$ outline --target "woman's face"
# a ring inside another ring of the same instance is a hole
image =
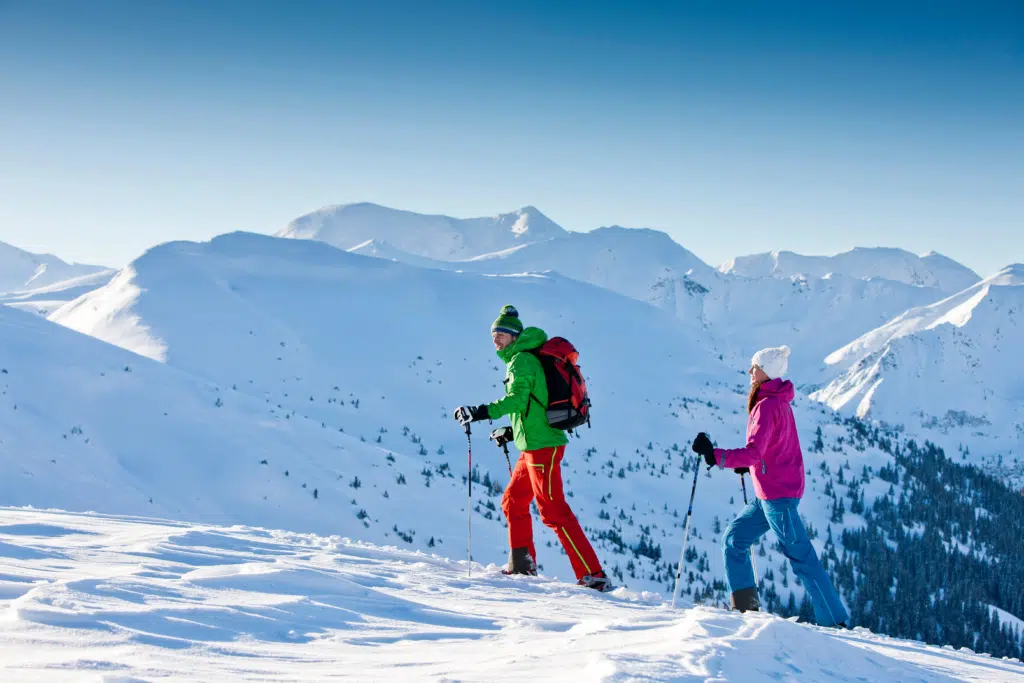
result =
[[[753,364],[748,371],[751,386],[757,386],[770,379],[759,366]]]

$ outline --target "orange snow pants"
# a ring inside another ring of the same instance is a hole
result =
[[[536,552],[534,544],[530,503],[535,500],[543,523],[555,532],[569,558],[577,579],[600,572],[601,567],[597,557],[564,496],[560,465],[564,454],[565,446],[522,452],[503,497],[502,508],[509,525],[510,548],[527,547],[532,557],[536,560]]]

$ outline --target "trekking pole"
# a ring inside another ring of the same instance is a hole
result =
[[[755,555],[753,546],[751,546],[750,551],[752,567],[754,573],[755,587],[757,583],[758,575]],[[745,482],[745,474],[740,474],[744,505],[748,504],[747,494]]]
[[[689,534],[692,515],[692,510],[700,467],[700,463],[702,456],[698,453],[695,467],[695,471],[689,504],[686,519],[683,543],[681,551],[679,563],[677,569],[675,585],[672,603],[672,607],[674,610],[678,595],[681,575],[685,556],[685,552]]]
[[[502,446],[506,459],[508,466],[510,477],[512,476],[512,469],[509,452],[507,447],[507,443],[503,443]]]
[[[468,421],[465,426],[468,448],[468,460],[467,483],[468,487],[467,514],[467,545],[468,567],[468,576],[471,577],[472,554],[472,540],[471,525],[472,503],[472,456],[471,427]]]

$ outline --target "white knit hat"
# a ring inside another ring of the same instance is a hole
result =
[[[761,368],[769,378],[779,378],[786,374],[788,367],[788,358],[791,352],[789,346],[783,346],[763,349],[754,354],[751,360],[751,366],[755,365]]]

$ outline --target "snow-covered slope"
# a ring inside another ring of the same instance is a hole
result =
[[[334,417],[335,407],[320,403],[337,386],[364,399],[361,410],[390,414],[397,396],[408,414],[401,417],[412,429],[435,424],[441,409],[494,396],[501,379],[489,337],[490,325],[503,303],[515,303],[528,323],[571,338],[585,352],[584,368],[598,378],[593,389],[600,398],[605,430],[613,416],[633,419],[638,429],[647,424],[644,387],[665,382],[664,394],[676,393],[693,370],[706,371],[719,365],[707,344],[679,321],[637,301],[559,276],[489,276],[424,269],[343,252],[315,241],[283,240],[236,232],[203,244],[175,243],[153,249],[125,269],[112,282],[53,313],[52,320],[220,383],[246,385],[261,392],[283,389],[301,392],[303,410]],[[622,361],[622,348],[640,345],[672,368],[666,369]],[[608,320],[623,327],[611,341]],[[620,387],[605,399],[602,387]]]
[[[89,292],[104,286],[116,275],[116,270],[101,270],[91,274],[79,276],[42,287],[0,294],[0,303],[11,307],[34,312],[40,315],[47,316],[61,306]]]
[[[5,680],[120,683],[127,681],[426,681],[728,681],[755,683],[785,680],[830,681],[1010,682],[1024,680],[1024,664],[873,635],[863,629],[845,633],[794,623],[769,614],[741,614],[703,607],[672,610],[655,596],[623,590],[605,596],[543,578],[505,578],[493,567],[476,566],[467,578],[467,563],[344,539],[254,528],[182,524],[134,518],[40,512],[0,509],[0,611],[0,670]]]
[[[345,250],[352,249],[372,240],[385,242],[400,250],[416,256],[444,260],[466,259],[523,244],[563,236],[567,232],[533,207],[526,207],[510,213],[484,218],[459,219],[440,215],[427,215],[392,209],[369,203],[357,203],[323,208],[298,218],[279,233],[279,237],[317,240]]]
[[[738,257],[719,268],[722,272],[753,278],[773,277],[786,279],[798,276],[819,278],[832,273],[860,279],[881,278],[911,285],[936,288],[950,295],[978,282],[979,276],[967,267],[943,255],[932,252],[919,256],[901,249],[878,248],[858,248],[832,256],[808,256],[786,251],[764,253]]]
[[[61,327],[27,313],[0,307],[0,499],[7,504],[149,515],[349,533],[365,528],[352,509],[351,480],[357,470],[369,488],[394,477],[362,465],[371,449],[357,439],[308,420],[293,419],[262,398],[210,382]],[[421,466],[400,454],[387,465],[412,474]],[[452,510],[449,524],[462,517]]]
[[[826,357],[836,377],[813,396],[836,409],[953,434],[963,442],[965,437],[982,433],[994,439],[996,450],[1010,454],[1024,448],[1024,374],[1019,369],[1019,354],[1024,345],[1024,266],[1017,263],[959,293],[931,305],[914,308],[862,336]]]
[[[561,238],[531,244],[475,259],[473,264],[458,264],[463,268],[487,271],[496,268],[504,272],[539,272],[552,271],[647,302],[659,302],[664,295],[661,290],[666,282],[687,276],[700,283],[714,277],[714,271],[691,252],[674,241],[665,232],[612,226],[585,233],[571,233]]]
[[[350,253],[428,268],[442,269],[446,270],[452,269],[451,262],[415,255],[397,248],[385,241],[376,239],[367,241],[345,250]]]
[[[55,256],[47,254],[33,254],[4,243],[0,242],[0,294],[28,290],[38,290],[61,282],[109,270],[100,266],[77,264],[68,264]]]

